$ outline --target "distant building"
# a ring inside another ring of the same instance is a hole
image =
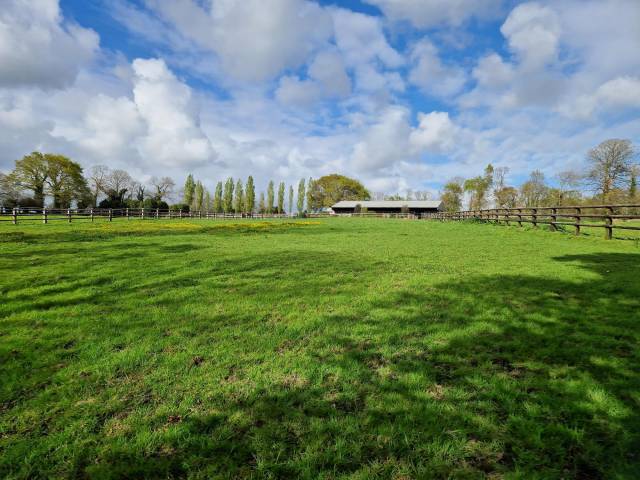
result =
[[[405,201],[401,200],[385,201],[358,201],[340,201],[332,206],[332,210],[337,214],[346,214],[364,211],[371,213],[410,213],[418,215],[425,213],[434,213],[442,210],[443,206],[442,202],[438,200],[432,201]]]

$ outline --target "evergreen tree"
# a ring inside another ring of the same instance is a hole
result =
[[[223,186],[222,182],[217,182],[214,194],[213,207],[214,212],[219,213],[223,213]]]
[[[246,183],[245,196],[245,208],[247,213],[253,213],[255,205],[255,190],[254,181],[252,177],[253,176],[249,176]]]
[[[225,213],[229,213],[233,211],[233,203],[234,183],[233,178],[229,177],[226,182],[224,187],[223,202],[223,209]]]
[[[236,184],[235,191],[234,205],[234,209],[236,213],[244,213],[244,194],[242,180],[238,179]]]
[[[188,174],[184,187],[184,192],[183,203],[187,205],[191,206],[194,200],[194,197],[196,185],[192,174]]]
[[[207,190],[209,189],[205,189],[205,197],[203,209],[207,212],[211,211],[212,205],[211,196],[209,191]]]
[[[278,190],[278,213],[280,214],[284,213],[285,191],[285,184],[284,182],[280,182]]]
[[[267,194],[266,213],[270,214],[273,213],[274,205],[274,182],[271,180],[268,185]]]
[[[302,214],[304,210],[305,194],[305,181],[306,180],[302,179],[299,181],[298,188],[297,205],[297,209],[299,214]]]
[[[306,190],[307,210],[311,212],[315,209],[315,204],[313,198],[313,188],[314,182],[312,178],[310,177],[308,181]]]
[[[292,215],[293,211],[293,210],[294,189],[292,185],[290,185],[289,192],[288,212],[289,215]]]
[[[264,192],[262,192],[260,193],[259,204],[258,209],[259,213],[264,214],[266,210],[265,197]]]
[[[192,210],[198,211],[202,210],[204,199],[204,189],[203,184],[199,181],[197,181],[194,191],[193,200],[193,204],[191,207]]]

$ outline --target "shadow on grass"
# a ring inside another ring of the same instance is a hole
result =
[[[640,469],[640,353],[638,349],[640,298],[640,255],[612,254],[562,256],[555,261],[574,263],[595,273],[593,281],[575,282],[529,276],[495,276],[472,278],[458,283],[432,286],[426,291],[400,291],[374,301],[355,316],[326,315],[323,319],[326,335],[300,347],[293,340],[285,347],[310,364],[322,364],[321,375],[292,371],[279,383],[241,393],[230,386],[226,394],[209,399],[216,414],[187,416],[170,425],[163,450],[147,456],[121,445],[109,451],[98,465],[77,465],[84,472],[98,477],[183,476],[196,472],[202,476],[290,478],[360,474],[360,478],[388,478],[405,473],[408,478],[475,478],[512,472],[525,478],[633,478]],[[252,258],[235,267],[241,271],[259,271],[273,266]],[[305,264],[299,258],[278,258],[281,268],[296,270]]]
[[[363,302],[346,315],[323,310],[317,325],[319,335],[285,340],[271,356],[283,358],[279,380],[258,386],[238,368],[220,379],[220,389],[200,399],[206,414],[157,415],[150,423],[162,446],[149,449],[136,444],[133,437],[89,447],[73,457],[74,476],[103,478],[183,477],[264,478],[333,478],[352,474],[362,478],[479,478],[509,474],[524,478],[633,478],[640,469],[640,354],[640,254],[607,253],[558,257],[558,264],[573,264],[589,271],[589,280],[575,281],[524,275],[477,276],[458,282],[391,291],[381,297]],[[269,257],[243,256],[211,263],[199,275],[169,271],[167,280],[148,282],[140,290],[158,298],[157,305],[193,300],[161,297],[160,293],[205,285],[215,295],[232,288],[241,296],[272,294],[279,298],[302,296],[310,304],[326,288],[344,300],[351,295],[355,301],[360,283],[339,279],[339,274],[352,274],[373,282],[385,265],[337,255],[303,252],[281,252]],[[266,280],[285,271],[291,282],[270,283]],[[243,283],[237,279],[249,276],[265,282]],[[130,325],[143,331],[147,324]],[[109,296],[88,301],[106,302]],[[213,322],[206,329],[220,328]]]

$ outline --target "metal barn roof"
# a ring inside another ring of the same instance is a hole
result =
[[[332,208],[354,208],[358,205],[369,208],[401,208],[404,206],[411,208],[423,208],[436,209],[440,207],[442,203],[440,200],[428,201],[418,201],[414,200],[408,201],[401,200],[385,201],[361,201],[358,200],[354,201],[341,201],[333,205]]]

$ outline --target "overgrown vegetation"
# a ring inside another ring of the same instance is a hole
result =
[[[343,219],[295,223],[129,222],[38,226],[0,225],[0,475],[4,478],[485,478],[636,478],[640,467],[640,324],[640,250],[635,243],[474,224]]]

